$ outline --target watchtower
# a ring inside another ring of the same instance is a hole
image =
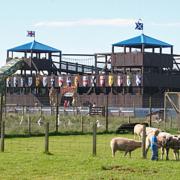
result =
[[[112,57],[111,61],[112,69],[113,73],[118,73],[122,74],[124,82],[122,94],[124,99],[120,105],[132,107],[134,105],[140,107],[149,107],[149,103],[154,107],[163,107],[163,98],[164,92],[169,91],[180,91],[180,85],[178,82],[180,77],[180,73],[178,64],[175,60],[173,53],[173,46],[169,44],[142,34],[130,39],[119,42],[112,45]],[[121,48],[121,52],[117,51],[117,49]]]
[[[41,43],[34,40],[34,41],[12,48],[7,50],[7,57],[6,61],[8,66],[11,66],[9,75],[6,79],[6,104],[30,105],[43,104],[49,104],[49,97],[48,93],[50,88],[55,86],[55,76],[61,72],[61,51],[47,45]]]
[[[24,63],[22,68],[21,69],[21,76],[22,74],[26,74],[28,73],[32,75],[32,74],[36,74],[45,71],[47,71],[49,75],[53,73],[54,74],[56,74],[61,71],[60,66],[58,68],[54,65],[53,60],[54,58],[60,64],[61,62],[61,51],[52,47],[46,45],[38,42],[34,40],[32,42],[15,47],[7,50],[7,58],[6,62],[10,61],[10,60],[15,58],[17,53],[18,53],[18,58],[20,58],[20,53],[22,54],[21,58],[23,59]]]

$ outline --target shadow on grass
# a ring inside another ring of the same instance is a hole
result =
[[[42,152],[46,155],[55,155],[53,153],[47,152]]]

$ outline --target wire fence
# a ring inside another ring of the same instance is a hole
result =
[[[2,108],[3,114],[2,119],[4,119],[6,124],[6,134],[23,135],[29,134],[36,135],[44,133],[42,126],[47,122],[51,123],[50,124],[50,132],[70,133],[88,133],[92,131],[92,124],[97,121],[98,123],[98,132],[116,132],[116,130],[121,124],[126,123],[138,123],[147,122],[152,126],[164,128],[169,129],[179,129],[179,123],[180,119],[176,112],[172,109],[166,109],[166,118],[164,121],[164,109],[148,108],[128,108],[110,107],[106,110],[107,107],[102,107],[102,114],[95,114],[91,116],[90,107],[67,107],[65,110],[64,107],[60,107],[40,106],[12,106],[3,106]]]
[[[161,128],[159,129],[166,130],[171,129],[178,130],[179,128],[178,124],[179,120],[178,116],[174,113],[172,109],[168,109],[167,115],[169,113],[165,122],[162,117],[163,112],[160,111],[160,114],[156,114],[151,113],[151,116],[148,116],[148,112],[156,112],[154,108],[150,110],[149,108],[143,110],[147,116],[139,116],[138,114],[139,108],[127,108],[125,109],[116,107],[116,108],[108,107],[108,117],[105,112],[105,116],[97,115],[90,115],[89,111],[89,107],[76,107],[78,108],[68,107],[65,111],[63,107],[59,107],[57,112],[57,107],[48,107],[38,106],[34,107],[28,106],[2,106],[2,121],[5,122],[5,151],[12,152],[35,153],[46,152],[46,136],[45,125],[49,122],[48,141],[48,152],[65,154],[67,148],[72,148],[74,151],[74,153],[83,153],[84,150],[89,154],[96,154],[92,148],[97,145],[96,149],[103,148],[103,151],[110,151],[109,143],[111,138],[115,135],[117,129],[123,124],[148,122],[152,121],[151,126]],[[97,136],[102,140],[98,140],[94,146],[93,135],[93,126],[95,122],[97,126]],[[100,134],[107,133],[107,125],[108,127],[108,132],[113,134],[107,134],[107,139]],[[2,133],[1,136],[1,148],[3,143],[2,140]],[[2,124],[1,126],[1,134],[2,132]]]

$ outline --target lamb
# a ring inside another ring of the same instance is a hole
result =
[[[111,148],[112,152],[112,157],[116,157],[115,156],[116,151],[125,151],[124,157],[125,156],[127,155],[128,152],[130,157],[131,157],[131,152],[135,150],[136,149],[141,147],[142,142],[133,140],[134,139],[130,139],[121,137],[116,137],[118,138],[113,138],[110,143]]]

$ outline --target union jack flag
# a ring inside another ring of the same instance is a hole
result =
[[[30,37],[35,37],[35,31],[27,31],[27,36]]]

